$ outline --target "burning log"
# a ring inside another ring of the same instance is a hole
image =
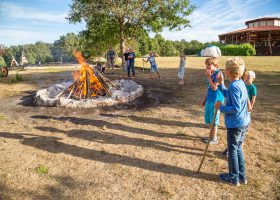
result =
[[[68,95],[67,99],[68,98],[79,99],[88,99],[93,98],[99,96],[112,96],[111,89],[113,88],[117,88],[119,87],[108,79],[103,76],[98,70],[95,70],[89,66],[89,65],[85,60],[80,52],[76,51],[74,54],[80,65],[81,64],[82,65],[81,69],[77,72],[73,73],[75,82],[67,88],[63,93]]]

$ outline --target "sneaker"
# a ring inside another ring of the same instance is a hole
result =
[[[210,140],[209,144],[212,145],[218,144],[218,137],[216,140],[212,139]]]
[[[240,179],[239,183],[240,181],[240,184],[247,185],[248,183],[247,179],[246,178],[244,179]]]
[[[212,139],[211,139],[209,144],[211,145],[216,144],[218,144],[218,137],[216,140]],[[208,137],[204,137],[206,138],[203,138],[203,142],[206,143],[208,143]]]
[[[135,76],[132,76],[133,79],[135,79]]]
[[[222,173],[224,174],[219,174],[219,176],[218,176],[220,180],[221,181],[225,183],[227,183],[234,186],[240,186],[240,183],[238,182],[233,182],[230,178],[228,173]]]

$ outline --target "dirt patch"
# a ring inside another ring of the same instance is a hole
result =
[[[14,94],[10,96],[5,96],[1,99],[2,107],[0,113],[1,130],[0,135],[0,199],[206,199],[276,199],[279,194],[279,114],[280,108],[278,104],[279,96],[279,74],[272,72],[257,72],[258,97],[252,116],[252,122],[245,144],[246,168],[249,181],[249,185],[236,188],[220,183],[217,177],[219,173],[227,171],[227,162],[220,155],[226,144],[225,124],[222,122],[219,130],[220,144],[211,147],[200,174],[195,173],[202,157],[205,146],[201,141],[202,137],[207,136],[209,131],[203,124],[203,110],[200,103],[206,89],[206,82],[204,78],[202,69],[186,69],[186,84],[179,92],[177,82],[177,69],[167,68],[161,70],[162,80],[150,80],[147,74],[143,74],[139,70],[135,81],[144,86],[144,95],[132,103],[103,108],[79,109],[44,107],[34,106],[31,102],[35,91],[54,83],[68,80],[70,72],[25,72],[24,77],[24,82],[13,85]],[[119,79],[124,77],[122,70],[117,70],[115,74],[107,76],[111,79]],[[47,173],[39,174],[36,170],[40,165],[49,168]],[[0,87],[9,87],[10,83],[1,82]]]

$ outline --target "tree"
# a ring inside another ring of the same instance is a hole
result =
[[[0,45],[0,56],[3,56],[5,52],[5,46],[1,44]]]
[[[125,39],[128,37],[136,37],[138,33],[144,30],[155,32],[160,32],[166,27],[171,30],[175,29],[179,30],[183,27],[188,27],[190,22],[187,18],[193,10],[194,6],[190,5],[188,0],[90,0],[73,0],[72,3],[70,13],[67,19],[72,23],[77,23],[83,20],[85,21],[87,26],[86,35],[93,35],[96,40],[92,41],[98,43],[101,45],[109,44],[110,41],[113,44],[118,42],[121,54],[123,54],[125,45]]]
[[[79,49],[80,51],[80,46],[81,40],[79,36],[73,33],[68,33],[64,36],[60,36],[60,39],[55,41],[52,48],[52,53],[54,60],[59,61],[61,60],[61,58],[65,61],[69,62],[70,61],[75,61],[75,59],[73,55],[73,53],[75,49]]]

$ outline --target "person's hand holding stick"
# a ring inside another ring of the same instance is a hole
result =
[[[212,128],[213,130],[214,125],[218,110],[219,110],[221,103],[219,100],[217,103],[216,101],[214,108],[215,106],[215,110],[211,125],[209,136],[208,138],[208,142],[205,149],[204,154],[198,169],[197,173],[199,173],[205,158],[207,153],[211,138]]]

